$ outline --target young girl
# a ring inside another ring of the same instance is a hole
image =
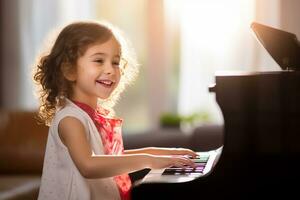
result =
[[[134,77],[137,72],[137,66],[133,55],[126,41],[111,25],[95,22],[77,22],[68,25],[60,32],[49,54],[42,56],[36,67],[34,78],[35,82],[40,86],[39,95],[40,102],[39,117],[44,123],[50,126],[45,156],[39,196],[40,200],[53,200],[76,199],[80,200],[99,199],[130,199],[131,182],[128,173],[146,168],[155,169],[173,166],[183,167],[185,165],[194,166],[194,163],[186,155],[195,157],[196,153],[191,150],[182,148],[157,148],[151,147],[124,151],[121,130],[122,120],[114,117],[112,107],[123,89]]]

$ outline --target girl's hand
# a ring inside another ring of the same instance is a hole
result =
[[[192,168],[196,167],[194,162],[188,158],[183,156],[165,156],[149,155],[149,167],[152,169],[156,169],[167,168],[173,166],[182,168],[187,166],[194,167]]]
[[[171,155],[184,155],[191,156],[193,158],[197,157],[198,155],[197,153],[190,149],[182,148],[173,148],[169,149],[170,156]]]
[[[174,155],[189,156],[193,158],[197,157],[198,155],[197,153],[192,150],[185,148],[161,148],[151,147],[147,149],[150,154],[157,155]]]

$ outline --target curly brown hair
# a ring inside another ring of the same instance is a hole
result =
[[[121,48],[121,55],[122,59],[126,60],[126,66],[123,70],[123,75],[118,86],[109,99],[103,101],[102,104],[107,104],[107,107],[112,107],[118,98],[120,93],[124,90],[126,84],[130,83],[135,77],[138,72],[138,68],[134,51],[130,46],[128,42],[117,28],[106,22],[91,22],[84,21],[80,22],[75,22],[68,25],[63,28],[57,37],[49,53],[39,58],[37,64],[35,65],[33,78],[36,84],[39,88],[37,93],[40,103],[38,111],[38,120],[46,125],[50,125],[57,108],[65,105],[66,99],[72,94],[70,82],[65,77],[63,74],[65,71],[74,70],[78,58],[84,54],[89,45],[96,43],[103,43],[113,37],[117,40]]]

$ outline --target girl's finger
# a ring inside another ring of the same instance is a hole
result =
[[[195,167],[195,163],[190,159],[188,158],[184,158],[183,156],[183,159],[181,161],[183,164],[188,166]]]
[[[187,155],[193,158],[195,158],[199,155],[197,153],[191,150],[183,150],[182,153],[183,155]]]

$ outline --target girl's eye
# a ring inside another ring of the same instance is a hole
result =
[[[95,60],[95,62],[102,64],[104,63],[104,60],[100,59],[96,59],[98,60]]]
[[[113,62],[112,64],[117,67],[119,67],[120,66],[120,62]]]

